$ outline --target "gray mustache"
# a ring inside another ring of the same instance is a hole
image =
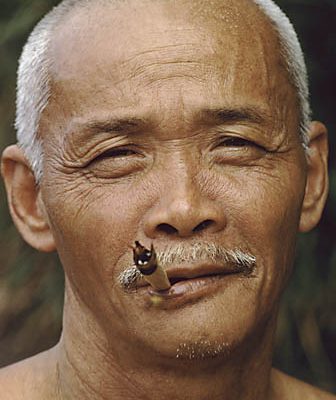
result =
[[[158,263],[165,269],[177,264],[189,264],[200,261],[207,262],[211,262],[225,265],[229,264],[245,275],[251,275],[256,266],[256,257],[253,255],[238,248],[234,249],[227,249],[212,243],[208,243],[198,242],[200,243],[186,244],[178,244],[169,246],[164,250],[156,251]],[[120,285],[124,290],[128,291],[136,288],[137,284],[143,277],[137,267],[133,265],[121,273],[118,280]]]
[[[198,261],[207,261],[228,264],[235,264],[241,267],[254,268],[256,261],[256,257],[239,249],[230,250],[212,243],[195,243],[190,245],[180,244],[168,247],[165,251],[157,252],[157,258],[159,263],[165,268],[167,268],[175,264],[192,263]]]

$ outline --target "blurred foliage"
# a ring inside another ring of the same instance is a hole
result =
[[[311,89],[314,118],[324,121],[329,128],[331,153],[330,157],[331,189],[328,203],[319,227],[312,233],[300,237],[296,267],[290,284],[284,296],[280,313],[274,362],[277,367],[297,377],[330,390],[336,392],[336,207],[336,120],[334,91],[336,87],[336,4],[335,0],[278,0],[279,4],[291,18],[299,34],[306,54],[311,81]],[[0,190],[0,344],[0,367],[43,350],[55,344],[60,336],[63,295],[63,275],[56,256],[39,254],[28,247],[20,238],[12,224],[7,209],[4,190],[1,185]],[[13,126],[15,103],[15,85],[17,62],[21,49],[34,24],[58,1],[54,0],[0,0],[0,60],[0,150],[16,140]]]

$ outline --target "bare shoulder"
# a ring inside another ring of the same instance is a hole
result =
[[[272,384],[274,396],[274,400],[294,400],[298,399],[311,400],[336,400],[336,396],[330,393],[324,391],[318,388],[312,386],[304,382],[289,376],[277,370],[272,370]]]
[[[56,367],[53,367],[52,358],[53,360],[53,349],[5,368],[0,369],[0,400],[20,400],[27,399],[34,400],[51,399],[56,399],[55,393],[56,381]]]

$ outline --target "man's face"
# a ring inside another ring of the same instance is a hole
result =
[[[78,10],[70,16],[54,39],[52,53],[54,62],[52,96],[41,125],[44,132],[45,159],[42,196],[69,284],[80,300],[89,307],[113,343],[128,343],[129,348],[148,346],[173,357],[181,343],[209,343],[228,346],[241,342],[266,323],[268,317],[275,314],[279,296],[291,269],[305,183],[305,162],[298,131],[298,107],[280,56],[277,40],[265,19],[249,2],[228,1],[212,11],[199,2],[168,2],[139,5],[135,2],[117,9],[93,7],[89,11]],[[162,250],[174,244],[202,242],[213,243],[229,249],[239,248],[254,255],[258,263],[253,278],[236,275],[226,276],[213,291],[211,282],[202,293],[185,296],[160,306],[152,306],[146,289],[126,294],[118,283],[118,275],[133,263],[131,247],[135,240]]]

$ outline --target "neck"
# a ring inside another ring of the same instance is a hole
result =
[[[83,400],[95,398],[96,400],[111,399],[144,399],[157,400],[165,398],[202,400],[206,399],[245,400],[270,400],[272,391],[270,383],[271,367],[271,359],[274,331],[274,321],[270,322],[265,334],[246,344],[226,358],[195,361],[184,361],[173,358],[168,360],[156,355],[136,353],[121,345],[114,346],[94,318],[88,317],[88,312],[68,293],[65,305],[63,335],[59,345],[58,357],[59,391],[61,400],[76,398]]]

